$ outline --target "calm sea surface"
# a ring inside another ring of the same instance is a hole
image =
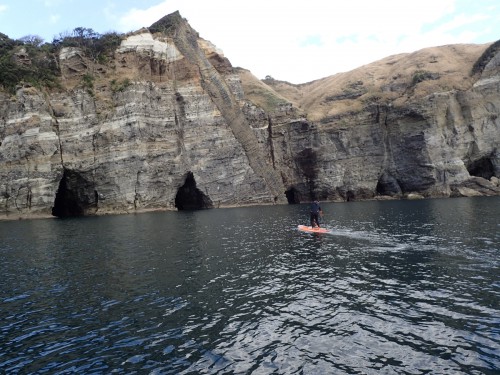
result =
[[[500,374],[500,197],[324,204],[324,225],[332,229],[331,235],[299,233],[296,225],[308,223],[308,205],[243,208],[84,218],[0,222],[0,373],[11,374],[427,374]]]

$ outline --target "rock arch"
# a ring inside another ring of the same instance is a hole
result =
[[[210,198],[200,190],[197,188],[193,173],[188,171],[184,184],[179,188],[175,198],[175,206],[179,211],[184,210],[197,210],[204,209],[213,208],[213,204]]]

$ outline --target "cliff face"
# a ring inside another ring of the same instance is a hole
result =
[[[446,57],[466,59],[459,66],[466,70],[435,68],[445,58],[433,51],[432,70],[421,64],[408,78],[403,65],[412,60],[403,55],[384,62],[391,70],[378,71],[376,64],[352,72],[297,86],[275,81],[262,83],[244,69],[237,69],[210,43],[202,39],[177,12],[144,29],[124,37],[112,60],[100,65],[76,48],[62,48],[58,57],[64,90],[38,90],[32,87],[19,88],[14,96],[0,93],[0,214],[3,218],[34,217],[38,215],[66,216],[130,212],[155,209],[191,209],[255,204],[294,203],[311,199],[340,200],[400,197],[413,193],[428,196],[499,195],[500,159],[500,53],[494,51],[474,76],[469,71],[488,46],[464,46]]]
[[[315,159],[314,167],[315,181],[323,186],[314,186],[314,190],[322,199],[344,199],[371,198],[383,196],[402,197],[414,194],[431,197],[499,195],[498,180],[500,173],[500,123],[499,119],[500,99],[500,48],[495,48],[489,48],[473,45],[447,46],[426,49],[410,55],[393,56],[348,73],[337,75],[301,86],[301,97],[284,82],[268,82],[275,90],[288,97],[304,110],[315,127],[308,151]],[[471,75],[474,66],[481,66],[481,70]]]

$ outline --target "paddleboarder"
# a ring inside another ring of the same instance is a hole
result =
[[[322,217],[323,213],[318,200],[316,200],[311,204],[310,217],[311,227],[313,228],[317,227],[319,228],[320,227],[319,222],[319,218],[320,214]]]

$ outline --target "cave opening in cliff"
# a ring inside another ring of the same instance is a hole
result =
[[[485,157],[470,163],[467,167],[468,172],[471,176],[480,177],[490,180],[489,179],[495,175],[494,170],[494,166],[492,162],[490,157]]]
[[[299,204],[300,202],[300,195],[298,191],[293,187],[292,187],[285,192],[285,193],[287,200],[289,204]]]
[[[376,193],[380,195],[393,196],[402,194],[402,190],[396,178],[385,171],[380,177],[376,186]]]
[[[175,206],[179,211],[184,210],[199,210],[203,209],[214,208],[211,199],[206,195],[199,189],[198,189],[192,172],[188,172],[184,185],[181,186],[178,191],[175,198]]]
[[[81,216],[97,210],[98,200],[98,195],[94,188],[94,184],[83,177],[80,173],[71,170],[65,169],[57,190],[52,211],[52,215],[60,218]]]

